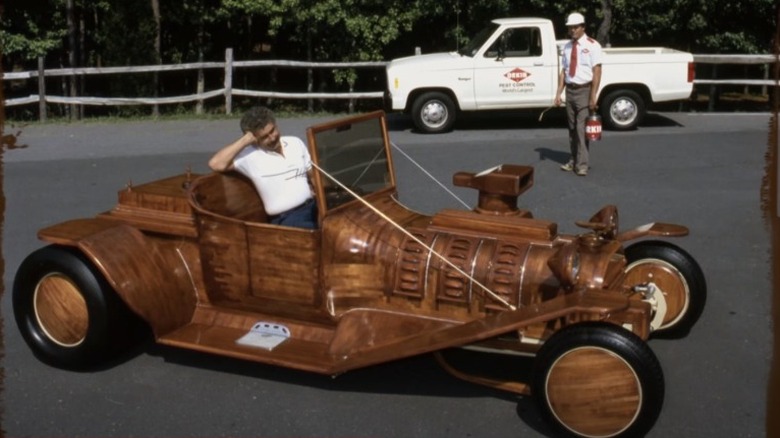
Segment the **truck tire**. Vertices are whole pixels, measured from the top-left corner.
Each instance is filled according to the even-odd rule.
[[[139,321],[119,298],[96,268],[77,249],[52,245],[40,249],[30,254],[21,264],[16,274],[13,287],[13,308],[16,322],[22,336],[35,355],[42,361],[55,367],[80,370],[94,368],[117,356],[139,332],[133,331],[141,327]]]
[[[624,284],[631,285],[653,281],[664,294],[667,311],[660,326],[652,333],[654,337],[678,338],[687,335],[702,313],[705,305],[707,292],[705,277],[700,267],[693,257],[679,247],[668,242],[649,240],[635,243],[624,249],[627,262]]]
[[[644,436],[653,426],[661,411],[664,395],[664,381],[661,365],[651,349],[636,335],[618,326],[599,322],[584,322],[565,327],[551,336],[540,349],[535,360],[531,391],[544,419],[555,431],[554,436],[579,437],[625,437]]]
[[[645,116],[645,103],[642,97],[637,93],[631,90],[616,90],[611,92],[603,99],[601,107],[601,115],[607,128],[618,131],[631,130],[636,128]]]
[[[453,101],[447,94],[440,92],[426,92],[417,97],[414,101],[412,107],[412,115],[414,123],[418,130],[425,133],[437,133],[446,132],[452,129],[456,118],[456,107]]]

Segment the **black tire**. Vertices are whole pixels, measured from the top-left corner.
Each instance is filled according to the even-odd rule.
[[[425,133],[439,133],[451,130],[455,122],[457,109],[454,102],[447,94],[440,92],[426,92],[417,97],[414,101],[412,107],[412,118],[417,129]]]
[[[35,355],[42,361],[53,366],[68,369],[87,369],[95,367],[115,358],[132,339],[132,331],[139,328],[138,322],[108,284],[101,274],[78,250],[69,247],[47,246],[32,253],[22,262],[16,274],[13,289],[13,309],[17,325],[24,339]]]
[[[686,336],[702,314],[706,302],[707,290],[704,274],[695,259],[682,249],[673,244],[663,241],[648,240],[635,243],[624,249],[627,262],[625,284],[630,285],[646,282],[651,280],[658,285],[664,294],[668,310],[661,326],[653,332],[653,336],[673,338]]]
[[[643,436],[653,427],[661,411],[664,397],[664,380],[661,366],[651,349],[636,335],[618,326],[597,322],[587,322],[568,326],[552,335],[543,345],[536,356],[532,381],[532,393],[543,417],[555,431],[555,436],[594,437],[614,437]]]
[[[613,130],[620,131],[631,130],[635,129],[644,118],[646,111],[644,99],[637,93],[631,90],[616,90],[609,93],[603,100],[600,106],[602,118],[606,127]]]

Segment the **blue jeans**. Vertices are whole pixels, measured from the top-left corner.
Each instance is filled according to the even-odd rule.
[[[302,228],[315,229],[317,228],[317,209],[315,199],[310,199],[299,206],[277,215],[270,217],[270,222],[271,224]]]

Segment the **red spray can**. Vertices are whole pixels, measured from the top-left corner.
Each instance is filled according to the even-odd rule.
[[[594,114],[590,114],[586,120],[585,130],[586,138],[591,141],[596,141],[601,140],[602,134],[602,125],[601,118],[598,114],[592,113]]]

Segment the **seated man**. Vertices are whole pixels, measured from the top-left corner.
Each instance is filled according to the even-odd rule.
[[[221,172],[236,170],[248,177],[254,184],[263,202],[266,211],[272,224],[306,228],[317,228],[317,212],[309,180],[309,173],[312,167],[310,156],[306,147],[301,139],[291,136],[281,137],[272,112],[266,107],[254,107],[245,113],[240,122],[240,127],[244,135],[221,149],[209,160],[209,166],[213,171]]]

